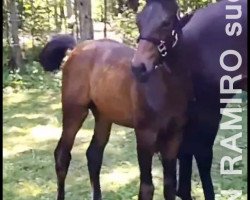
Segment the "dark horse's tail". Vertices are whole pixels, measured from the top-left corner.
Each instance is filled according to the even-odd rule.
[[[48,42],[42,50],[39,56],[39,61],[45,71],[52,71],[59,70],[60,66],[65,55],[68,49],[72,50],[76,45],[76,41],[73,36],[69,35],[56,35]]]

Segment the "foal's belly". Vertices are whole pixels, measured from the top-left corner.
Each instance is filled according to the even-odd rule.
[[[101,100],[101,101],[94,99],[93,101],[98,112],[100,114],[107,119],[116,124],[132,128],[134,127],[133,124],[133,113],[131,109],[130,108],[123,105],[122,102],[119,104],[115,102],[114,103],[110,103],[115,100],[110,99],[106,102]],[[105,99],[108,100],[108,98]]]
[[[133,128],[133,105],[131,95],[131,85],[134,81],[132,77],[131,77],[129,65],[124,65],[122,66],[103,66],[98,68],[94,70],[92,75],[92,79],[90,83],[90,97],[92,101],[95,105],[97,112],[107,119],[116,124]]]

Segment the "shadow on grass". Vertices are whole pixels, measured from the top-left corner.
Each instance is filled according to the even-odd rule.
[[[60,93],[55,93],[49,92],[45,94],[44,92],[25,92],[21,93],[9,95],[5,95],[3,99],[3,105],[4,117],[3,122],[5,126],[11,125],[15,124],[16,126],[28,128],[35,124],[46,124],[50,123],[50,116],[56,117],[59,122],[61,117]]]
[[[54,167],[54,160],[53,153],[61,133],[61,114],[60,93],[33,91],[35,92],[26,92],[18,94],[6,95],[3,102],[4,106],[4,134],[3,138],[4,142],[4,166],[3,180],[4,184],[3,191],[4,200],[16,200],[55,199],[56,191],[56,177]],[[105,151],[101,176],[101,182],[103,186],[103,195],[105,199],[116,199],[116,197],[109,198],[111,192],[118,190],[128,194],[132,192],[135,196],[134,188],[134,184],[131,184],[131,192],[127,189],[128,185],[122,189],[125,184],[129,185],[130,179],[138,177],[137,160],[135,151],[127,151],[127,149],[135,149],[135,144],[133,131],[114,125],[110,140]],[[66,199],[78,200],[79,199],[90,199],[90,185],[85,154],[93,133],[94,117],[89,115],[82,128],[78,133],[72,153],[72,159],[66,182]],[[125,181],[119,181],[120,176],[123,176]],[[137,175],[131,174],[132,169]]]
[[[9,95],[4,97],[4,121],[3,125],[4,133],[3,137],[4,143],[4,149],[7,153],[4,155],[3,178],[3,195],[5,200],[28,200],[55,199],[56,191],[56,177],[54,167],[54,160],[53,153],[61,133],[61,115],[60,92],[44,92],[35,91]],[[105,150],[101,175],[101,182],[104,200],[132,200],[137,198],[139,183],[139,173],[136,152],[136,146],[134,132],[132,129],[114,125],[112,129],[110,140]],[[76,200],[83,199],[90,200],[90,185],[85,154],[93,133],[94,119],[90,114],[77,136],[72,153],[72,159],[66,182],[66,199]],[[225,149],[220,148],[219,141],[227,136],[230,132],[219,132],[216,141],[214,149],[214,159],[212,171],[216,192],[219,194],[222,189],[236,188],[236,187],[242,188],[244,196],[243,199],[246,199],[247,173],[247,163],[246,152],[247,148],[243,149],[243,157],[244,163],[238,167],[244,168],[243,175],[238,177],[224,177],[220,176],[219,165],[220,160],[223,155],[232,154]],[[155,157],[154,162],[153,171],[155,187],[155,200],[162,200],[162,171],[159,160]],[[196,166],[194,163],[193,178],[193,194],[197,200],[203,199],[201,186]],[[246,112],[244,112],[243,131],[243,138],[239,145],[242,147],[247,147],[247,132]]]
[[[3,178],[4,186],[3,195],[5,200],[26,199],[26,200],[37,199],[54,199],[56,192],[56,179],[54,165],[53,151],[57,141],[53,140],[39,143],[39,148],[30,149],[4,159],[4,171]],[[129,178],[135,178],[129,175],[130,169],[135,168],[137,169],[137,165],[135,156],[128,158],[126,152],[126,148],[118,146],[122,151],[117,151],[110,145],[105,153],[103,166],[101,176],[101,180],[103,187],[105,199],[117,199],[118,194],[112,198],[108,197],[118,189],[122,194],[126,192],[127,196],[135,195],[134,189],[135,184],[130,185],[130,190],[127,190],[127,186],[123,188],[124,183],[117,181],[122,174],[126,179],[127,183]],[[86,159],[84,154],[86,149],[80,145],[76,145],[74,148],[75,152],[72,155],[72,159],[66,183],[66,195],[67,199],[75,200],[84,198],[89,199],[90,191],[90,186]],[[112,188],[115,190],[108,191],[107,188]],[[125,164],[124,160],[128,160]]]

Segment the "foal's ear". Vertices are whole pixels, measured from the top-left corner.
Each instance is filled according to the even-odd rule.
[[[137,12],[139,5],[139,0],[127,0],[128,7],[130,8],[135,12]]]
[[[182,28],[189,22],[192,17],[193,17],[194,13],[190,13],[188,14],[187,14],[182,17],[180,17],[179,22],[180,28]]]

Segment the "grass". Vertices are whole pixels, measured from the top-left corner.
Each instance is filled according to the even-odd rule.
[[[56,178],[54,168],[54,163],[53,152],[61,133],[61,115],[60,92],[57,92],[49,90],[45,91],[33,90],[34,91],[4,94],[3,103],[3,158],[4,162],[3,171],[3,198],[6,200],[36,200],[55,199],[56,193]],[[104,200],[130,200],[137,199],[139,173],[135,148],[135,138],[133,129],[113,125],[110,141],[106,147],[101,175],[101,182]],[[90,199],[90,187],[85,152],[92,137],[94,118],[90,115],[79,132],[76,139],[72,154],[72,160],[66,182],[66,199],[76,200],[81,199]],[[219,194],[221,189],[227,189],[231,188],[244,190],[242,199],[247,199],[247,159],[246,155],[247,151],[247,119],[246,110],[243,111],[243,137],[238,144],[243,148],[243,161],[238,167],[243,168],[243,174],[235,176],[221,176],[219,170],[219,163],[222,156],[227,155],[233,155],[233,153],[224,148],[219,145],[219,141],[223,138],[235,132],[219,132],[214,150],[214,160],[212,173],[215,185],[216,193]],[[157,155],[154,159],[153,173],[156,190],[154,200],[162,200],[162,170]],[[194,164],[193,181],[193,196],[198,200],[202,200],[202,190],[195,162]],[[228,199],[227,197],[218,197],[218,199]]]

